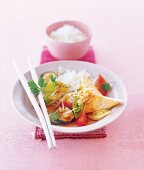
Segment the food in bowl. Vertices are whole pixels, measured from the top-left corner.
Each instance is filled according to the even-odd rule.
[[[87,36],[86,35],[85,33],[78,28],[72,25],[66,24],[63,25],[55,30],[54,29],[51,33],[50,31],[49,37],[57,41],[67,43],[72,43],[79,42],[85,40]]]
[[[122,100],[109,97],[107,97],[108,92],[112,90],[111,84],[104,79],[101,74],[97,79],[93,77],[85,70],[78,71],[66,69],[60,66],[57,71],[53,72],[53,71],[45,73],[41,75],[39,80],[38,85],[32,80],[29,81],[29,86],[33,94],[38,95],[42,91],[43,96],[52,125],[69,126],[84,126],[90,124],[103,118],[108,115],[112,112],[112,108],[118,105],[122,104]]]
[[[127,105],[127,92],[124,84],[120,77],[119,77],[113,72],[108,69],[101,66],[97,64],[87,63],[89,62],[75,61],[56,61],[54,62],[48,62],[50,63],[40,65],[36,67],[36,71],[39,77],[43,74],[47,72],[57,72],[59,66],[61,66],[68,69],[77,71],[78,72],[85,69],[86,67],[86,71],[91,75],[93,79],[97,79],[99,75],[102,75],[110,84],[112,88],[107,94],[108,97],[116,98],[117,99],[121,99],[122,103],[117,106],[113,107],[111,110],[112,112],[107,116],[97,121],[90,121],[90,119],[88,119],[88,125],[84,126],[77,126],[76,127],[75,122],[64,125],[52,125],[53,130],[57,132],[68,133],[81,133],[91,131],[102,128],[103,127],[113,122],[117,119],[123,114],[125,113],[124,111]],[[12,103],[17,112],[26,120],[33,124],[37,126],[42,127],[38,117],[25,92],[19,80],[17,80],[12,90]],[[31,80],[31,76],[30,71],[29,71],[24,74],[27,80],[27,81]]]
[[[91,31],[89,27],[83,23],[76,21],[61,21],[52,24],[48,26],[46,30],[48,47],[50,53],[56,58],[60,60],[77,60],[81,58],[88,52],[92,35]]]

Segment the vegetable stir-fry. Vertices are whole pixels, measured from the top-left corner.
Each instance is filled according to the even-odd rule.
[[[103,118],[111,113],[112,108],[119,104],[120,104],[120,100],[112,98],[106,97],[108,92],[112,90],[110,83],[106,81],[102,75],[99,75],[97,79],[94,78],[84,70],[77,72],[74,70],[70,70],[59,67],[58,71],[57,73],[53,72],[48,72],[43,74],[40,78],[37,85],[33,80],[30,80],[28,84],[30,88],[32,93],[37,96],[38,96],[41,90],[43,96],[52,125],[63,125],[73,123],[78,126],[84,126],[88,124],[89,120],[97,121]]]

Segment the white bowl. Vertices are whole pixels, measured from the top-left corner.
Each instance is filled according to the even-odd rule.
[[[100,74],[104,76],[107,81],[111,82],[115,82],[111,94],[110,92],[110,96],[123,100],[123,104],[116,107],[112,109],[112,113],[104,118],[92,124],[86,126],[78,127],[64,127],[60,126],[52,125],[53,130],[56,131],[68,133],[78,133],[92,131],[100,128],[112,122],[118,118],[121,115],[125,108],[127,103],[127,94],[126,89],[122,81],[116,74],[109,70],[99,65],[86,62],[78,61],[55,61],[57,62],[52,62],[38,66],[36,69],[37,73],[39,76],[43,73],[49,71],[53,71],[57,70],[58,66],[60,66],[64,67],[68,69],[73,69],[77,71],[84,69],[86,69],[93,77],[97,77]],[[19,80],[18,80],[14,86],[13,90],[12,91],[12,102],[15,108],[24,118],[37,126],[41,127],[41,124],[29,100]],[[31,79],[30,72],[26,72],[25,75],[28,81]]]

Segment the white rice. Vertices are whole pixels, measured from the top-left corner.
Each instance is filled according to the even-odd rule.
[[[86,71],[85,69],[78,72],[77,72],[74,70],[72,70],[66,69],[60,66],[58,69],[59,75],[57,79],[58,81],[62,82],[67,85],[71,87],[70,90],[73,91],[74,91],[78,88],[79,88],[80,85],[83,79],[84,75],[86,75],[90,76]]]
[[[60,27],[54,31],[52,31],[49,35],[49,37],[60,42],[68,43],[72,43],[79,42],[85,39],[86,39],[86,34],[82,32],[82,31],[75,27],[71,25],[62,25],[64,26]]]

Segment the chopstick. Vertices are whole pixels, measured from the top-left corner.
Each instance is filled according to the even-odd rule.
[[[47,124],[47,128],[48,128],[51,140],[53,147],[56,147],[56,143],[53,131],[52,130],[51,124],[50,121],[47,110],[45,105],[45,101],[44,103],[42,92],[40,92],[39,96],[38,94],[38,99],[40,103],[41,108],[43,112],[45,120]],[[32,78],[35,82],[38,82],[38,77],[36,71],[30,58],[31,57],[27,57],[27,59],[28,63]]]
[[[31,92],[28,86],[28,83],[25,77],[21,72],[19,69],[18,65],[17,65],[15,60],[13,59],[12,61],[13,65],[22,85],[24,88],[27,94],[29,99],[35,110],[42,125],[43,129],[45,133],[46,138],[48,147],[50,149],[54,148],[53,147],[51,140],[49,131],[48,130],[46,122],[42,112],[34,96]]]

